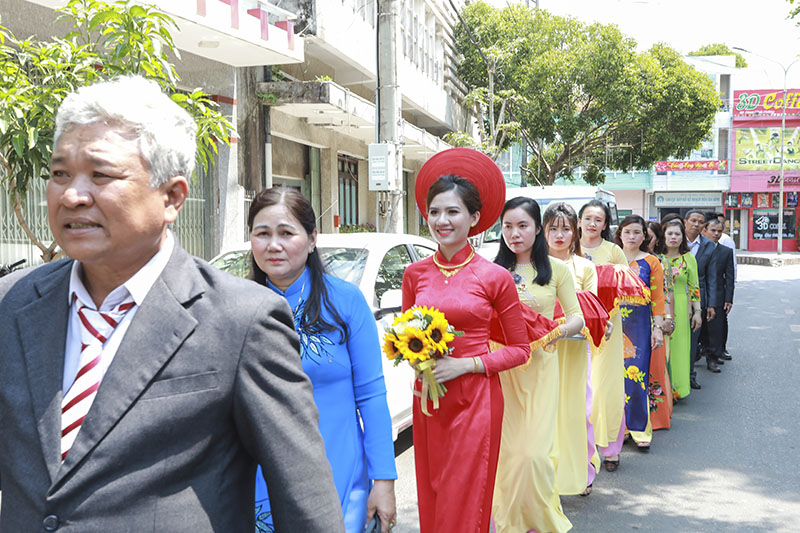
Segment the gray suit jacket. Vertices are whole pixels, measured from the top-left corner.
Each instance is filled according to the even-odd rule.
[[[59,454],[63,359],[68,314],[67,297],[71,261],[66,260],[19,272],[0,280],[0,480],[2,484],[1,532],[57,531],[62,532],[254,532],[254,482],[256,463],[261,464],[269,487],[274,521],[280,532],[343,532],[341,509],[320,434],[311,385],[302,369],[290,310],[284,301],[266,288],[219,272],[176,246],[170,261],[139,308],[103,380],[97,396],[63,465]]]
[[[733,302],[735,284],[734,263],[734,255],[733,250],[723,245],[718,244],[712,253],[711,260],[709,264],[708,276],[713,277],[716,281],[716,286],[714,292],[709,294],[709,305],[715,307],[722,307],[725,302]]]

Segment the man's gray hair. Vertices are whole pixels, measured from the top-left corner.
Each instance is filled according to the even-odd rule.
[[[197,125],[187,112],[163,93],[158,84],[139,76],[124,76],[80,88],[66,97],[58,110],[54,138],[54,147],[58,143],[60,136],[71,127],[100,123],[122,126],[136,135],[141,155],[149,166],[151,187],[157,187],[178,174],[190,179],[195,166]]]

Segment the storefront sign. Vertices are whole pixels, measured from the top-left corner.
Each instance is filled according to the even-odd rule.
[[[778,192],[780,184],[779,172],[751,172],[753,173],[735,174],[731,175],[730,188],[730,192],[764,192],[768,191],[773,192]],[[795,170],[790,173],[784,173],[784,191],[800,191],[800,174]]]
[[[781,127],[757,128],[748,128],[740,127],[735,129],[735,142],[734,171],[743,171],[779,170],[781,161]],[[793,127],[784,129],[784,169],[800,170],[800,127]]]
[[[773,239],[777,239],[778,235],[778,209],[753,209],[752,238],[756,240]],[[796,236],[795,223],[795,210],[785,210],[783,217],[783,239],[794,239]]]
[[[775,90],[762,90],[734,91],[734,103],[733,116],[778,116],[782,115],[783,105],[783,89]],[[787,89],[786,94],[786,115],[795,115],[800,114],[800,90],[796,89]]]
[[[701,160],[699,161],[658,161],[655,166],[657,172],[678,171],[727,171],[727,161],[723,160],[709,160],[705,161]]]
[[[655,194],[655,207],[713,207],[722,206],[722,197],[721,193],[715,192],[660,192]]]

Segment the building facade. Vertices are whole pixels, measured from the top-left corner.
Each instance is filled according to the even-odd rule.
[[[471,129],[471,120],[461,102],[467,90],[456,76],[453,31],[457,18],[449,3],[442,0],[394,0],[396,11],[381,15],[378,9],[391,3],[371,0],[300,0],[278,2],[283,8],[300,13],[296,24],[306,40],[306,57],[303,63],[281,67],[279,72],[265,77],[258,87],[262,93],[269,95],[268,134],[270,138],[272,167],[263,184],[279,184],[299,188],[311,198],[320,219],[321,232],[334,232],[368,224],[384,229],[393,208],[399,232],[419,233],[421,220],[412,195],[416,173],[429,156],[449,147],[439,136],[451,131]],[[378,142],[379,107],[375,89],[381,83],[378,66],[379,50],[379,20],[382,16],[394,19],[395,55],[399,112],[396,126],[398,146],[402,156],[398,196],[369,190],[369,145]]]
[[[800,190],[800,152],[797,146],[800,142],[800,89],[786,90],[785,129],[781,132],[784,108],[783,89],[735,90],[733,110],[733,135],[731,141],[732,163],[730,192],[725,197],[726,218],[734,231],[733,235],[739,247],[754,251],[776,251],[778,247],[779,210],[783,209],[783,251],[798,251],[798,194]],[[780,187],[781,149],[782,145],[784,161],[783,185],[784,193],[781,203]]]
[[[647,218],[651,220],[661,220],[666,214],[675,213],[683,215],[691,209],[721,212],[723,205],[723,195],[729,190],[730,182],[729,148],[731,119],[730,104],[732,96],[732,76],[736,74],[735,56],[687,56],[682,59],[697,70],[707,75],[713,82],[719,94],[722,105],[716,114],[711,132],[698,149],[694,150],[684,159],[657,162],[653,170],[652,190],[647,193]]]
[[[246,5],[233,0],[173,0],[158,3],[160,9],[174,20],[178,26],[170,31],[182,57],[174,60],[180,80],[179,87],[188,91],[201,86],[219,104],[219,111],[237,124],[237,88],[240,71],[252,65],[299,63],[304,59],[304,39],[288,31],[290,14],[262,2]],[[230,243],[243,241],[244,235],[243,213],[245,200],[240,180],[237,152],[238,137],[228,138],[229,144],[218,142],[219,155],[206,173],[199,169],[190,186],[190,196],[173,230],[183,246],[197,256],[210,258]],[[54,10],[67,4],[62,0],[6,0],[0,4],[1,23],[19,38],[30,36],[42,40],[63,36],[73,29],[64,23],[56,24],[57,14]],[[9,263],[25,257],[31,265],[41,262],[40,251],[31,243],[16,220],[8,197],[3,187],[0,191],[0,263]],[[47,221],[44,180],[35,179],[23,207],[23,215],[36,235],[48,245],[52,240]],[[267,17],[267,8],[277,11]]]
[[[410,192],[418,169],[433,154],[449,147],[439,136],[451,131],[470,129],[472,122],[461,102],[467,90],[457,78],[452,29],[458,18],[447,0],[398,0],[395,24],[398,107],[398,146],[402,153],[402,172],[394,195],[368,190],[368,146],[377,141],[376,99],[379,13],[377,0],[270,0],[165,0],[157,6],[178,23],[172,34],[182,56],[174,61],[184,89],[204,88],[238,128],[228,144],[219,143],[219,156],[208,173],[199,173],[192,185],[191,198],[174,228],[179,240],[191,253],[208,259],[247,240],[246,217],[251,196],[266,186],[281,185],[297,188],[313,202],[322,232],[335,232],[369,224],[381,227],[393,208],[398,230],[419,233],[421,218]],[[47,37],[64,35],[72,29],[55,24],[55,9],[66,4],[64,0],[7,0],[0,4],[1,23],[19,36]],[[29,243],[15,219],[7,198],[0,198],[0,264],[25,257],[32,263],[38,262],[39,251]],[[38,234],[48,235],[43,180],[37,180],[25,208],[25,215]],[[274,84],[283,84],[289,91],[281,93]]]

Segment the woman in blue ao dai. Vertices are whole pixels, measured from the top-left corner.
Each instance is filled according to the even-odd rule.
[[[285,297],[293,312],[295,327],[299,336],[302,365],[313,385],[315,402],[319,412],[319,425],[341,504],[347,533],[361,532],[369,519],[377,512],[384,532],[395,522],[394,481],[397,477],[395,465],[390,415],[387,404],[377,327],[367,302],[358,287],[325,273],[316,248],[316,218],[309,202],[299,192],[282,188],[274,188],[258,194],[251,205],[248,219],[253,253],[252,278]],[[268,490],[280,490],[280,485],[264,478],[259,468],[256,484],[256,531],[273,531],[270,518]]]
[[[631,269],[650,289],[652,304],[637,306],[625,304],[620,305],[624,338],[625,376],[625,425],[640,449],[648,449],[652,438],[652,427],[650,419],[649,380],[652,350],[663,345],[663,327],[665,310],[664,287],[664,273],[659,259],[648,251],[646,222],[638,215],[628,215],[620,224],[616,233],[617,244],[622,247]]]

